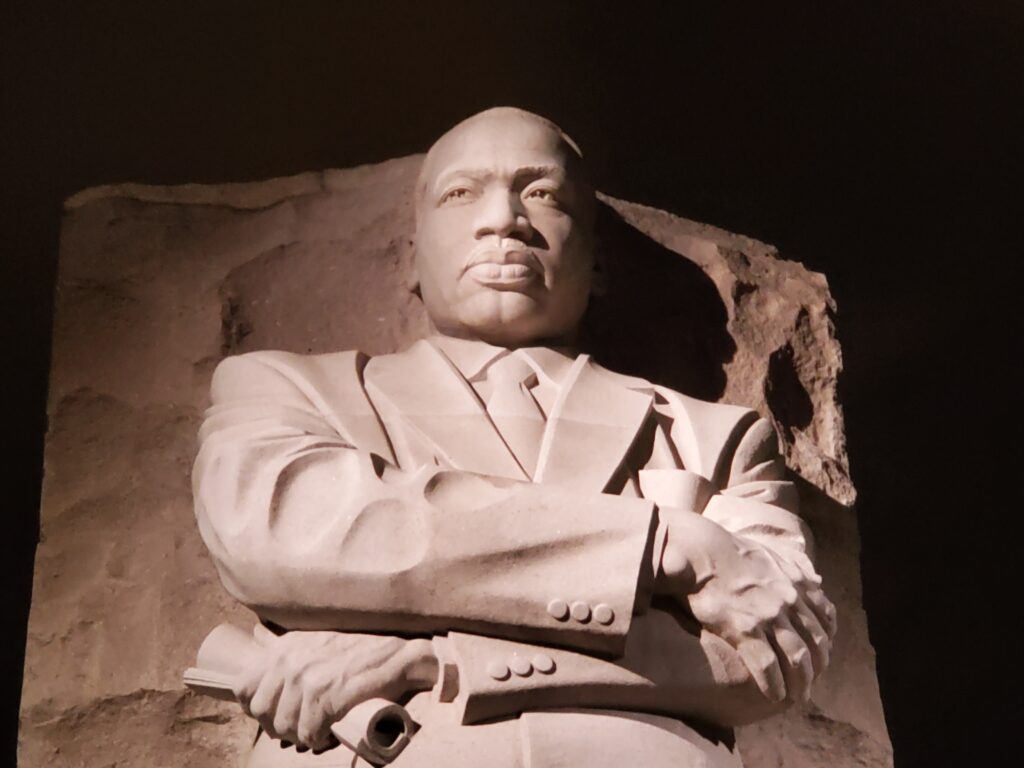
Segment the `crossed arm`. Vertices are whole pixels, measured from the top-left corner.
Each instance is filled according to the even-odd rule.
[[[781,700],[801,695],[824,666],[835,617],[807,555],[800,521],[779,504],[785,485],[777,482],[778,460],[763,428],[753,428],[736,449],[742,465],[700,515],[690,510],[656,509],[652,502],[511,481],[432,467],[403,472],[358,447],[302,388],[252,355],[228,360],[218,370],[194,476],[199,526],[228,591],[263,617],[289,630],[330,630],[261,637],[269,664],[238,683],[240,696],[271,733],[312,747],[323,742],[326,723],[366,696],[408,692],[432,685],[446,659],[458,668],[459,699],[466,721],[512,713],[528,697],[532,706],[615,706],[693,716],[725,725],[757,719],[779,709]],[[496,653],[527,656],[542,649],[556,671],[498,680],[485,669]],[[552,601],[603,609],[585,621],[552,609]],[[400,639],[401,635],[448,636],[436,642]],[[702,627],[695,630],[671,615],[691,615]],[[669,612],[649,607],[652,594],[666,601]]]

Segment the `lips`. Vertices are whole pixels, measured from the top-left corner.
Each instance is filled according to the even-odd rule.
[[[477,255],[472,259],[464,272],[476,282],[482,285],[499,290],[517,290],[525,287],[542,277],[541,266],[535,255],[528,250],[492,250]]]

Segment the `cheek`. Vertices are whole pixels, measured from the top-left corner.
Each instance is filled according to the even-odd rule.
[[[447,227],[439,226],[435,221],[430,224],[421,227],[416,236],[417,249],[432,265],[447,249],[446,235],[449,231]]]
[[[549,244],[547,264],[549,271],[563,280],[567,278],[573,280],[581,276],[589,275],[593,267],[592,244],[590,238],[573,226],[566,226],[559,228],[551,228],[550,234],[546,234]]]
[[[415,264],[418,275],[423,282],[442,284],[459,270],[461,263],[461,251],[457,238],[450,236],[454,228],[433,224],[426,227],[421,227],[415,238],[416,259]]]

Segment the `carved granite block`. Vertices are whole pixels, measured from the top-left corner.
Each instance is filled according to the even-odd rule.
[[[424,158],[416,156],[369,166],[245,184],[165,186],[124,185],[86,190],[67,201],[61,243],[40,548],[37,557],[22,709],[21,758],[26,765],[242,765],[256,729],[236,706],[187,692],[180,680],[205,635],[221,621],[250,626],[254,617],[226,594],[196,528],[189,475],[214,367],[227,356],[259,350],[281,350],[305,355],[357,349],[374,356],[396,352],[431,333],[413,274],[414,186]],[[842,362],[833,322],[835,308],[824,277],[780,257],[771,246],[633,203],[599,195],[596,221],[598,262],[608,290],[590,300],[578,344],[606,369],[649,380],[695,398],[753,408],[775,428],[789,473],[799,491],[800,513],[813,531],[816,565],[837,611],[839,628],[828,669],[815,683],[809,699],[772,718],[737,729],[738,750],[745,766],[888,766],[891,760],[860,596],[856,518],[836,385]],[[611,605],[566,600],[567,621],[612,614]],[[508,679],[561,660],[555,651],[547,659],[509,660]],[[456,654],[473,657],[475,634],[449,637]],[[550,732],[536,725],[537,744]],[[647,474],[639,485],[664,481]]]

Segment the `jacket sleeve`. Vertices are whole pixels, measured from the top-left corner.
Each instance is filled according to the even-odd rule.
[[[787,703],[771,701],[759,690],[739,654],[730,644],[676,612],[654,608],[635,618],[622,656],[611,661],[580,653],[451,632],[446,641],[458,671],[459,691],[455,703],[465,724],[539,708],[592,707],[652,712],[733,728],[782,712]],[[807,556],[808,532],[796,512],[798,500],[793,484],[784,479],[784,468],[771,425],[750,411],[708,404],[698,405],[713,412],[683,451],[693,469],[660,469],[640,473],[641,486],[661,503],[701,513],[734,534],[750,537],[790,560],[799,560],[814,571]]]
[[[777,436],[770,423],[748,408],[699,401],[662,388],[657,389],[673,419],[672,439],[685,469],[654,472],[650,482],[656,492],[643,494],[662,506],[677,507],[700,513],[733,534],[754,540],[799,568],[810,581],[819,581],[812,562],[813,546],[810,531],[798,514],[799,498],[795,485],[785,478],[785,465],[779,453]]]
[[[725,728],[753,722],[781,711],[786,706],[767,699],[759,690],[734,648],[714,634],[685,627],[674,614],[655,608],[635,618],[623,655],[613,661],[578,652],[452,632],[442,641],[449,650],[448,655],[458,671],[458,693],[453,702],[463,723],[471,724],[528,710],[569,707],[632,710],[698,720]]]
[[[558,488],[430,467],[401,472],[386,460],[386,437],[371,451],[364,446],[374,416],[362,389],[360,357],[336,356],[313,372],[309,358],[274,353],[253,353],[225,360],[215,372],[210,410],[200,432],[200,447],[192,475],[198,527],[229,593],[263,617],[286,628],[408,633],[471,632],[608,654],[622,654],[634,611],[646,605],[655,523],[653,502],[599,494],[584,498]]]
[[[711,496],[703,510],[703,515],[735,535],[751,539],[770,549],[777,555],[797,566],[806,577],[816,583],[820,582],[812,562],[813,542],[809,528],[798,514],[799,500],[795,484],[785,479],[785,465],[779,454],[775,430],[767,420],[752,415],[743,426],[734,451],[727,455],[722,467],[722,486],[719,492]]]

